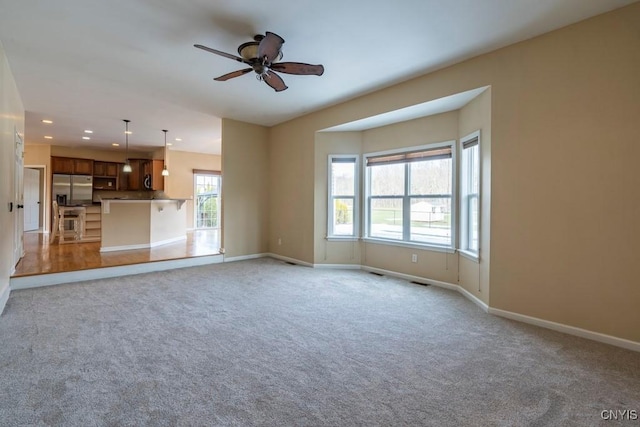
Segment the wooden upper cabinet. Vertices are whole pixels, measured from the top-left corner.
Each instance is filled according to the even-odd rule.
[[[93,174],[94,176],[101,177],[106,176],[106,162],[96,161],[94,163]]]
[[[106,165],[106,176],[109,177],[117,177],[118,175],[118,163],[110,162],[109,161]]]
[[[74,159],[74,174],[79,175],[93,175],[93,160],[89,159]]]
[[[75,160],[71,158],[59,157],[51,157],[51,163],[52,173],[57,174],[74,174],[73,169],[74,165],[73,160]]]
[[[97,177],[105,177],[116,178],[118,175],[118,164],[114,162],[95,161],[93,165],[93,175]]]
[[[144,189],[142,185],[143,181],[143,164],[142,164],[145,160],[134,159],[130,159],[129,162],[133,171],[123,175],[127,175],[127,189],[133,191],[138,191]]]
[[[117,166],[117,189],[121,191],[124,191],[129,190],[128,173],[123,172],[124,163],[118,163]]]
[[[51,157],[52,173],[59,174],[91,175],[93,175],[93,160],[89,159],[82,159],[62,157]]]
[[[164,191],[164,183],[165,177],[161,175],[164,167],[164,160],[152,160],[152,190]]]

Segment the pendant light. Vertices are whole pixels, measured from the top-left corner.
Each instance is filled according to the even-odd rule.
[[[130,121],[131,120],[124,119],[125,125],[125,130],[126,150],[126,161],[124,166],[123,167],[123,172],[126,173],[130,173],[132,172],[132,168],[129,161],[128,152],[128,134],[129,136],[128,125]]]
[[[164,133],[164,167],[161,174],[163,176],[169,176],[169,173],[167,165],[167,134],[168,130],[164,129],[166,130],[162,130]]]

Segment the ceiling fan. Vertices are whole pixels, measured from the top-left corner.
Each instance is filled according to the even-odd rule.
[[[244,43],[238,47],[239,56],[227,53],[198,44],[193,45],[197,48],[246,64],[251,67],[225,74],[213,79],[217,81],[225,81],[253,71],[257,74],[257,79],[263,81],[277,92],[283,91],[288,88],[280,76],[275,72],[297,75],[322,75],[324,71],[324,66],[295,62],[276,62],[282,59],[281,47],[285,42],[283,38],[272,32],[266,32],[266,34],[253,36],[255,41]]]

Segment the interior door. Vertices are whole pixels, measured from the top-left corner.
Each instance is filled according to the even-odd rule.
[[[24,212],[23,177],[24,153],[24,145],[22,139],[17,130],[14,132],[15,136],[15,161],[14,184],[14,201],[16,207],[15,211],[14,228],[14,241],[13,266],[15,266],[23,255],[23,247]]]
[[[38,169],[24,168],[24,231],[29,231],[38,230],[40,227],[40,208],[41,204],[40,195],[40,170]]]

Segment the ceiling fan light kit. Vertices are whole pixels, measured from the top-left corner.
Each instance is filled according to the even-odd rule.
[[[241,44],[238,48],[239,56],[220,51],[198,44],[193,45],[197,48],[246,64],[251,67],[225,74],[213,79],[217,81],[225,81],[255,71],[258,80],[263,81],[277,92],[283,91],[288,88],[280,76],[276,72],[295,75],[314,75],[321,76],[324,72],[324,66],[295,62],[279,62],[283,56],[281,48],[285,41],[282,37],[272,32],[267,31],[265,35],[255,35],[254,41]]]

